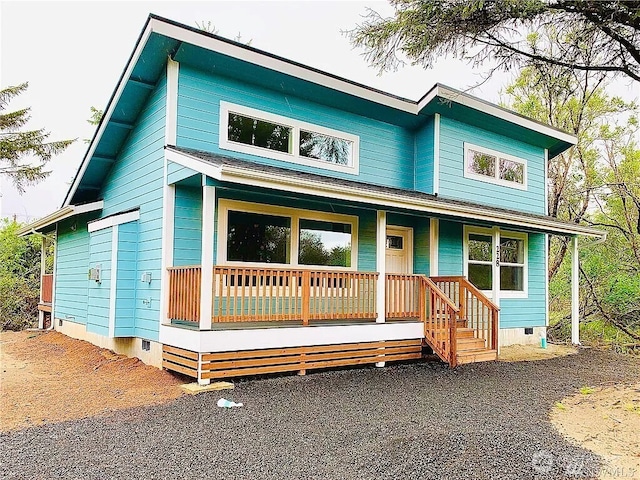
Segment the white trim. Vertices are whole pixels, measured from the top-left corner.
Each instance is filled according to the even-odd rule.
[[[278,216],[286,217],[291,219],[291,240],[290,263],[286,264],[272,263],[267,264],[274,267],[312,267],[317,270],[334,270],[357,271],[358,265],[358,236],[359,220],[357,216],[293,208],[234,200],[220,199],[218,203],[218,226],[216,263],[224,265],[253,266],[264,268],[265,263],[247,262],[235,262],[227,261],[227,240],[228,212],[230,210]],[[299,223],[301,219],[337,222],[351,225],[351,267],[311,265],[299,265],[298,260]]]
[[[549,215],[549,208],[548,200],[549,196],[548,173],[548,166],[549,160],[548,155],[548,149],[544,148],[544,195],[545,211],[545,215]]]
[[[439,218],[430,218],[429,242],[430,256],[430,276],[438,276],[439,266]]]
[[[545,259],[544,265],[545,265],[544,271],[545,283],[545,326],[549,326],[550,317],[549,302],[549,281],[548,277],[549,267],[549,251],[548,247],[549,243],[549,234],[544,234],[544,239],[545,245],[544,249]]]
[[[212,186],[202,185],[202,237],[201,244],[202,248],[201,257],[201,298],[199,326],[200,330],[207,330],[211,329],[213,309],[213,279],[215,228],[215,216],[216,194],[215,187]],[[217,237],[226,237],[226,229],[224,234]],[[203,177],[203,183],[206,182],[206,177]]]
[[[433,170],[433,194],[438,196],[440,188],[440,114],[435,112],[434,117],[434,147]]]
[[[355,175],[359,174],[359,136],[290,118],[241,105],[220,101],[219,145],[221,149],[244,153],[322,169],[342,172]],[[251,145],[244,144],[228,140],[228,121],[230,112],[248,116],[259,120],[263,120],[291,128],[292,137],[290,141],[292,145],[290,153],[281,152]],[[352,143],[351,165],[340,165],[303,156],[299,153],[299,147],[300,129],[345,140]]]
[[[173,265],[174,257],[174,238],[175,216],[175,185],[167,185],[165,180],[163,188],[163,212],[162,235],[162,245],[161,280],[160,293],[161,297],[160,316],[159,320],[161,324],[171,322],[167,317],[169,302],[169,296],[165,293],[168,291],[169,279],[169,273],[167,269]],[[167,161],[165,157],[165,179],[166,181]]]
[[[376,300],[376,304],[377,314],[376,323],[385,323],[386,317],[386,306],[385,302],[386,296],[386,237],[387,233],[386,224],[386,211],[378,209],[376,219],[376,269],[379,275],[377,283]]]
[[[579,272],[578,239],[576,235],[571,241],[571,338],[572,344],[580,345],[579,330]]]
[[[415,339],[424,338],[424,324],[420,322],[410,322],[378,324],[373,322],[366,324],[344,325],[330,325],[265,328],[202,331],[187,329],[169,325],[160,325],[159,338],[160,343],[203,353],[274,348],[280,348],[365,342]]]
[[[21,228],[17,232],[18,237],[30,234],[35,231],[40,230],[48,226],[68,218],[85,213],[101,210],[105,203],[101,200],[95,202],[79,205],[70,205],[62,208],[48,215]]]
[[[437,200],[411,198],[398,194],[387,192],[383,193],[359,188],[352,185],[328,184],[293,176],[229,166],[218,166],[188,154],[169,150],[168,156],[170,160],[206,174],[218,180],[239,184],[274,189],[280,189],[293,193],[300,193],[341,200],[370,203],[383,206],[469,219],[494,223],[498,222],[523,228],[544,229],[557,234],[566,235],[578,234],[600,238],[604,237],[604,233],[596,229],[575,224],[558,225],[552,218],[547,221],[512,212],[499,212],[485,209],[480,206],[447,203]]]
[[[118,106],[119,100],[131,76],[141,54],[153,30],[153,26],[149,22],[142,34],[135,50],[133,53],[120,82],[117,86],[110,103],[108,110],[104,112],[103,118],[84,158],[71,187],[68,192],[63,202],[63,206],[67,206],[73,197],[85,173],[89,163],[112,116],[116,107]]]
[[[495,150],[469,143],[464,141],[464,177],[497,185],[524,190],[528,189],[528,175],[527,160]],[[469,155],[471,151],[489,155],[496,158],[496,163],[494,167],[495,172],[493,177],[486,175],[475,173],[469,171]],[[523,184],[499,178],[500,172],[500,160],[502,159],[523,165]]]
[[[138,220],[140,217],[140,211],[138,210],[128,212],[114,215],[101,219],[89,222],[87,226],[89,234],[90,233],[103,229],[125,223]]]
[[[115,335],[116,308],[117,292],[118,250],[118,233],[119,229],[118,224],[112,225],[111,248],[110,288],[109,299],[108,330],[109,334],[107,335],[112,339]]]
[[[470,234],[477,234],[491,237],[492,241],[492,253],[491,260],[483,262],[476,261],[472,263],[479,264],[492,265],[492,291],[483,290],[483,293],[489,297],[499,306],[500,298],[512,298],[517,299],[528,298],[528,267],[529,263],[528,248],[528,234],[526,233],[504,230],[497,227],[487,228],[465,225],[463,227],[463,275],[468,279],[469,253],[469,248],[468,243]],[[498,261],[499,257],[500,238],[518,239],[523,241],[523,250],[524,264],[504,264],[507,266],[522,266],[523,270],[523,291],[500,290],[500,267],[503,265]]]
[[[54,250],[53,255],[54,259],[53,264],[53,279],[52,292],[51,315],[51,329],[55,329],[55,321],[56,289],[56,279],[57,271],[58,253],[58,249],[57,245],[58,241],[58,224],[56,224],[55,229]]]
[[[166,104],[165,121],[165,144],[172,145],[176,145],[177,135],[177,115],[178,95],[179,63],[168,57],[167,64]]]

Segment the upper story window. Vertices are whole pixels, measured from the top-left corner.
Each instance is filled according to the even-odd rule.
[[[225,102],[220,102],[220,148],[290,162],[331,170],[340,171],[353,174],[359,174],[359,137],[350,134],[250,108]]]
[[[527,190],[527,172],[525,160],[479,146],[466,143],[464,144],[465,156],[465,177],[520,189]]]

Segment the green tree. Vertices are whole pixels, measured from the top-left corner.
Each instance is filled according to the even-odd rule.
[[[575,70],[621,74],[640,82],[640,2],[616,0],[495,0],[491,1],[471,0],[389,0],[395,11],[393,18],[384,18],[373,10],[369,10],[364,22],[348,33],[353,45],[365,49],[365,55],[369,62],[382,71],[395,68],[401,63],[400,54],[414,63],[430,68],[441,58],[451,56],[472,62],[476,66],[488,62],[495,63],[494,69],[510,70],[526,63],[545,63]],[[555,27],[555,49],[542,51],[528,48],[522,32],[540,30],[551,26]]]
[[[104,111],[93,106],[90,106],[90,116],[88,120],[87,118],[87,123],[93,126],[97,127],[100,123],[104,115]],[[91,139],[83,139],[84,143],[89,144],[91,141]]]
[[[605,72],[587,72],[545,63],[532,62],[523,68],[515,81],[505,89],[504,104],[519,113],[577,135],[577,145],[559,156],[548,160],[548,211],[551,216],[580,224],[586,217],[595,197],[596,190],[603,182],[599,170],[603,162],[602,154],[607,149],[602,135],[606,126],[622,115],[632,115],[637,104],[606,94],[607,77]],[[549,278],[553,279],[567,254],[568,242],[567,237],[552,237],[550,248]],[[545,44],[548,50],[554,50],[555,28],[549,27],[529,36],[528,40],[531,50],[541,50]],[[629,121],[633,124],[634,120],[632,116]]]
[[[39,300],[40,271],[40,259],[41,255],[40,238],[36,236],[31,236],[27,238],[17,236],[17,232],[21,225],[16,222],[5,219],[0,222],[0,299],[0,330],[19,330],[33,325],[37,321],[38,313],[37,307]]]
[[[4,113],[11,99],[26,91],[29,84],[25,82],[19,85],[8,87],[0,91],[0,174],[9,177],[19,192],[24,192],[26,186],[34,184],[46,178],[50,172],[45,170],[45,166],[53,156],[62,152],[76,140],[48,141],[50,134],[43,129],[36,130],[20,131],[28,122],[30,118],[30,107],[10,112]]]

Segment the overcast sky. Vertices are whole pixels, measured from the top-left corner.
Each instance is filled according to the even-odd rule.
[[[82,139],[91,137],[94,129],[87,122],[90,106],[104,109],[149,13],[153,13],[190,25],[210,21],[223,36],[234,38],[240,33],[243,41],[251,40],[252,46],[407,98],[418,99],[437,81],[459,89],[465,89],[481,81],[481,72],[454,60],[443,62],[429,72],[419,67],[408,67],[380,76],[366,64],[359,51],[353,50],[342,32],[361,22],[367,6],[387,16],[393,12],[386,2],[336,1],[285,1],[127,2],[114,1],[106,2],[0,2],[0,87],[29,81],[29,91],[11,102],[9,110],[28,106],[32,108],[32,119],[28,128],[44,127],[51,132],[51,139],[80,138],[68,150],[50,162],[51,177],[20,197],[6,180],[0,179],[0,216],[17,215],[19,220],[31,220],[58,209],[87,148]],[[500,75],[472,93],[494,102],[499,101],[499,90],[510,81],[510,76]],[[625,84],[619,87],[626,98],[638,97],[638,85]]]

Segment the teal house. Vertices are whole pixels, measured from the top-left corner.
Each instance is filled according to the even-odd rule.
[[[573,258],[574,340],[577,344],[577,236],[603,236],[600,231],[548,217],[546,183],[548,160],[574,145],[574,136],[438,83],[418,101],[401,98],[154,15],[148,18],[60,210],[24,228],[23,233],[39,232],[55,244],[54,272],[43,279],[42,318],[59,332],[141,359],[147,363],[192,376],[204,384],[216,378],[363,364],[375,364],[420,358],[428,351],[451,365],[496,359],[498,348],[515,343],[539,343],[548,323],[547,240],[549,234],[571,237]]]

